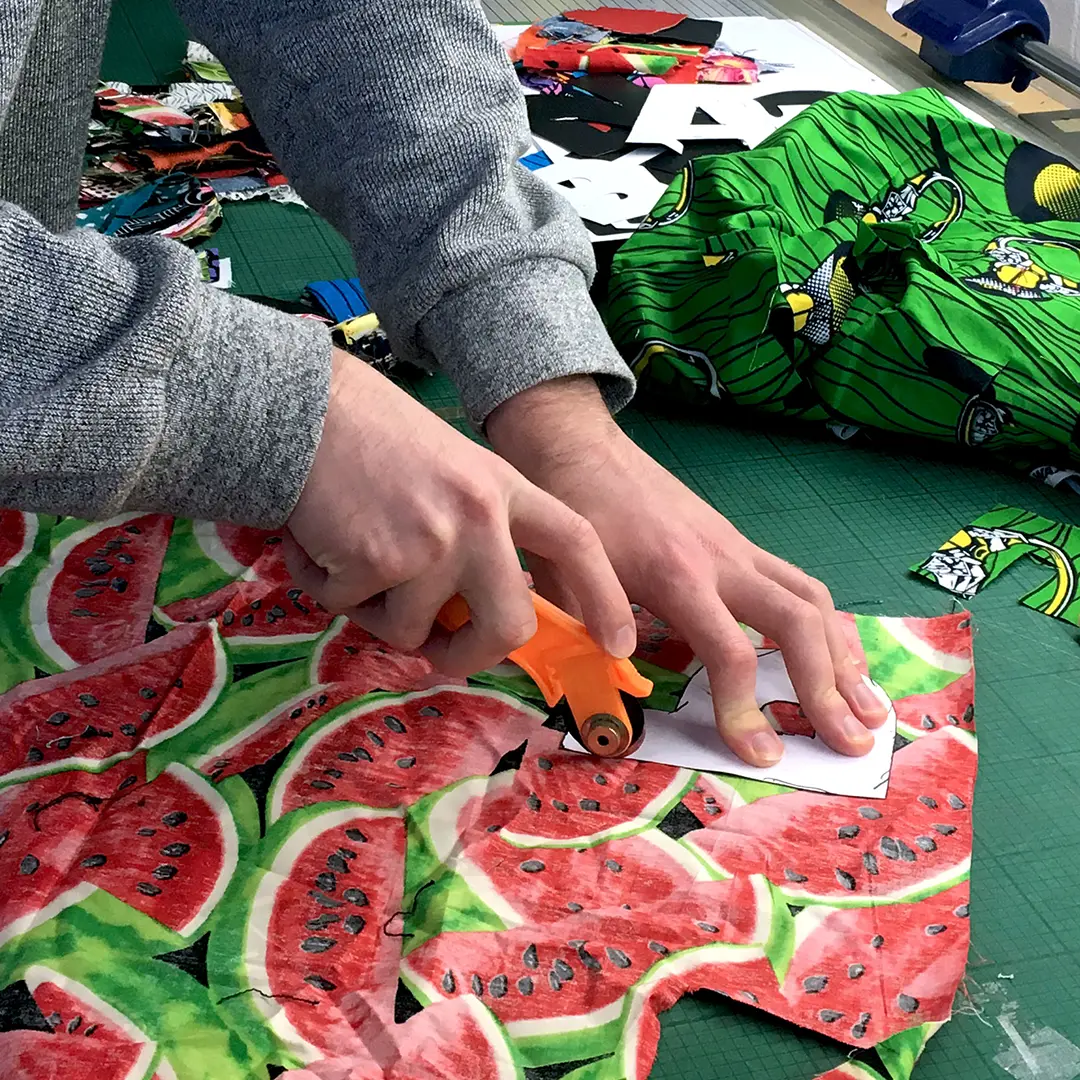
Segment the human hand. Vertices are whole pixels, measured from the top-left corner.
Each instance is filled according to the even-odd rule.
[[[433,663],[449,675],[467,675],[498,662],[532,636],[536,628],[534,611],[514,543],[553,565],[578,598],[584,620],[594,638],[613,655],[626,657],[637,644],[629,603],[594,529],[585,519],[522,477],[511,465],[459,433],[380,374],[348,354],[335,350],[328,411],[314,464],[288,526],[293,541],[285,554],[296,583],[330,611],[345,613],[370,632],[400,649],[424,648]],[[457,592],[468,601],[472,620],[453,635],[431,633],[441,605]]]
[[[752,765],[771,765],[782,756],[783,744],[755,704],[756,655],[740,621],[778,642],[801,706],[822,739],[840,753],[857,756],[868,752],[874,740],[868,729],[883,725],[887,712],[855,668],[827,587],[796,568],[748,541],[735,527],[635,445],[611,419],[592,379],[579,377],[542,384],[505,402],[488,420],[487,431],[496,449],[531,479],[591,521],[630,597],[670,624],[685,638],[708,670],[718,729],[733,752]],[[574,611],[574,586],[554,565],[530,563],[538,588],[559,605]]]

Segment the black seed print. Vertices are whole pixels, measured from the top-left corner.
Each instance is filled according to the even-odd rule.
[[[333,947],[336,943],[334,939],[322,936],[314,935],[307,938],[301,943],[300,948],[307,953],[323,953]]]

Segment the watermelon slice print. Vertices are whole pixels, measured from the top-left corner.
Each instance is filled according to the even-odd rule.
[[[344,707],[304,730],[275,780],[267,803],[272,821],[298,807],[331,800],[348,800],[371,806],[402,806],[466,776],[491,773],[504,755],[525,743],[552,748],[562,736],[542,726],[545,715],[495,691],[451,687],[400,696],[384,695],[357,706]]]
[[[157,1046],[127,1018],[80,983],[40,965],[27,968],[25,982],[48,1027],[48,1031],[22,1029],[0,1032],[0,1064],[4,1076],[19,1080],[52,1080],[60,1076],[83,1076],[103,1080],[143,1080],[155,1056]]]
[[[437,682],[446,685],[465,685],[465,681],[450,679],[435,670],[429,660],[417,653],[396,650],[377,639],[344,616],[338,616],[319,640],[312,653],[311,666],[311,682],[316,683],[341,683],[353,687],[356,697],[375,690],[394,692],[430,688]]]
[[[21,564],[33,549],[38,531],[38,520],[37,515],[16,510],[0,510],[0,577]]]
[[[871,676],[893,700],[911,695],[936,693],[971,671],[973,664],[969,613],[961,612],[932,619],[855,616],[855,621],[866,655]]]
[[[14,646],[41,669],[53,672],[67,670],[118,653],[143,642],[153,609],[155,587],[169,537],[171,519],[157,515],[126,514],[102,523],[64,522],[53,530],[48,562],[35,576],[18,576],[5,591],[5,604],[21,612],[22,623],[11,631]]]
[[[505,841],[523,847],[586,847],[642,831],[662,819],[692,785],[695,773],[645,762],[606,760],[559,750],[546,755],[530,755],[515,774],[514,791],[518,801],[518,813],[499,833]]]
[[[299,810],[279,823],[249,856],[255,871],[229,891],[222,905],[223,918],[212,934],[209,968],[213,992],[226,1000],[228,1019],[242,1025],[253,1008],[263,1016],[287,1052],[302,1064],[327,1055],[363,1052],[356,1030],[360,1014],[371,1012],[384,1023],[392,1018],[400,940],[383,933],[387,921],[400,910],[405,839],[401,811],[335,804]]]
[[[762,799],[724,815],[713,826],[688,835],[685,842],[721,873],[764,873],[792,903],[824,903],[840,906],[867,906],[915,899],[931,895],[968,877],[972,841],[971,808],[975,770],[975,738],[956,727],[944,727],[895,753],[888,796],[865,806],[858,799],[798,792]]]
[[[667,883],[640,903],[619,903],[627,896],[637,900],[650,886],[611,891],[606,900],[596,891],[583,911],[572,901],[559,912],[547,910],[529,920],[529,925],[507,931],[440,934],[409,953],[402,965],[402,978],[421,1002],[470,994],[485,1001],[513,1038],[547,1042],[575,1031],[575,1050],[582,1058],[605,1052],[606,1027],[623,1013],[624,995],[654,964],[670,954],[717,942],[764,944],[772,934],[773,911],[770,890],[764,879],[743,878],[697,885],[693,890],[668,890]],[[630,877],[641,871],[655,889],[654,870],[647,861],[635,866],[628,861],[621,872]],[[525,909],[526,901],[520,893],[510,900]],[[629,861],[629,847],[616,854]]]
[[[155,619],[167,627],[214,620],[233,655],[254,660],[285,659],[306,655],[312,643],[329,628],[333,617],[292,583],[281,553],[281,534],[231,525],[194,522],[170,551],[167,566],[158,590],[158,605],[154,610]]]
[[[220,695],[229,673],[221,642],[212,626],[186,627],[150,643],[132,648],[76,669],[19,685],[0,697],[0,726],[8,735],[0,747],[0,786],[62,769],[100,769],[174,736],[201,720]]]
[[[638,635],[638,646],[634,655],[659,667],[678,672],[690,672],[696,663],[692,649],[669,625],[638,605],[633,605]]]
[[[340,1080],[344,1075],[350,1080],[446,1080],[450,1078],[476,1077],[485,1080],[523,1080],[523,1074],[506,1034],[487,1009],[475,998],[464,997],[425,1008],[402,1025],[390,1028],[360,1029],[366,1052],[361,1056],[335,1056],[304,1069],[288,1074],[288,1080]]]
[[[146,784],[141,756],[101,773],[72,771],[41,777],[0,792],[0,879],[7,885],[0,903],[0,944],[25,933],[101,889],[186,937],[199,928],[220,898],[236,866],[239,844],[236,825],[225,797],[198,774],[176,763],[155,780]]]
[[[781,992],[788,1007],[780,1014],[796,1023],[855,1045],[874,1045],[919,1023],[947,1021],[957,987],[963,977],[969,944],[969,893],[966,881],[920,903],[890,905],[879,908],[829,910],[824,907],[808,907],[795,917],[795,949]]]
[[[942,727],[953,726],[969,732],[975,731],[975,700],[974,673],[973,668],[936,694],[911,695],[896,702],[897,732],[910,740],[918,739]]]

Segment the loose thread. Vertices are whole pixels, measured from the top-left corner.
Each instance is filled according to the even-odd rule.
[[[416,935],[411,932],[393,933],[389,932],[388,927],[393,920],[400,916],[404,918],[415,914],[420,896],[429,888],[435,885],[436,881],[432,879],[415,892],[411,908],[407,910],[400,910],[394,913],[384,922],[383,931],[385,936],[405,939]]]
[[[218,1000],[218,1005],[230,1000],[249,993],[256,993],[265,998],[271,1000],[281,1000],[292,1001],[313,1006],[317,1006],[320,1003],[315,999],[310,999],[282,993],[277,994],[267,993],[255,987],[251,987],[225,996]]]

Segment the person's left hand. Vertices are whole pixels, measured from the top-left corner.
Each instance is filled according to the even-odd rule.
[[[527,476],[587,518],[595,528],[629,597],[669,623],[684,637],[708,670],[718,729],[733,751],[752,765],[773,765],[782,755],[782,742],[755,704],[756,654],[739,621],[778,642],[803,711],[826,743],[840,753],[857,756],[869,751],[874,739],[868,729],[883,725],[887,712],[855,667],[827,587],[802,571],[751,543],[730,523],[632,442],[612,420],[592,379],[577,377],[541,384],[503,403],[488,420],[487,432],[496,450]],[[551,600],[574,613],[576,600],[550,564],[529,560],[538,588]]]

